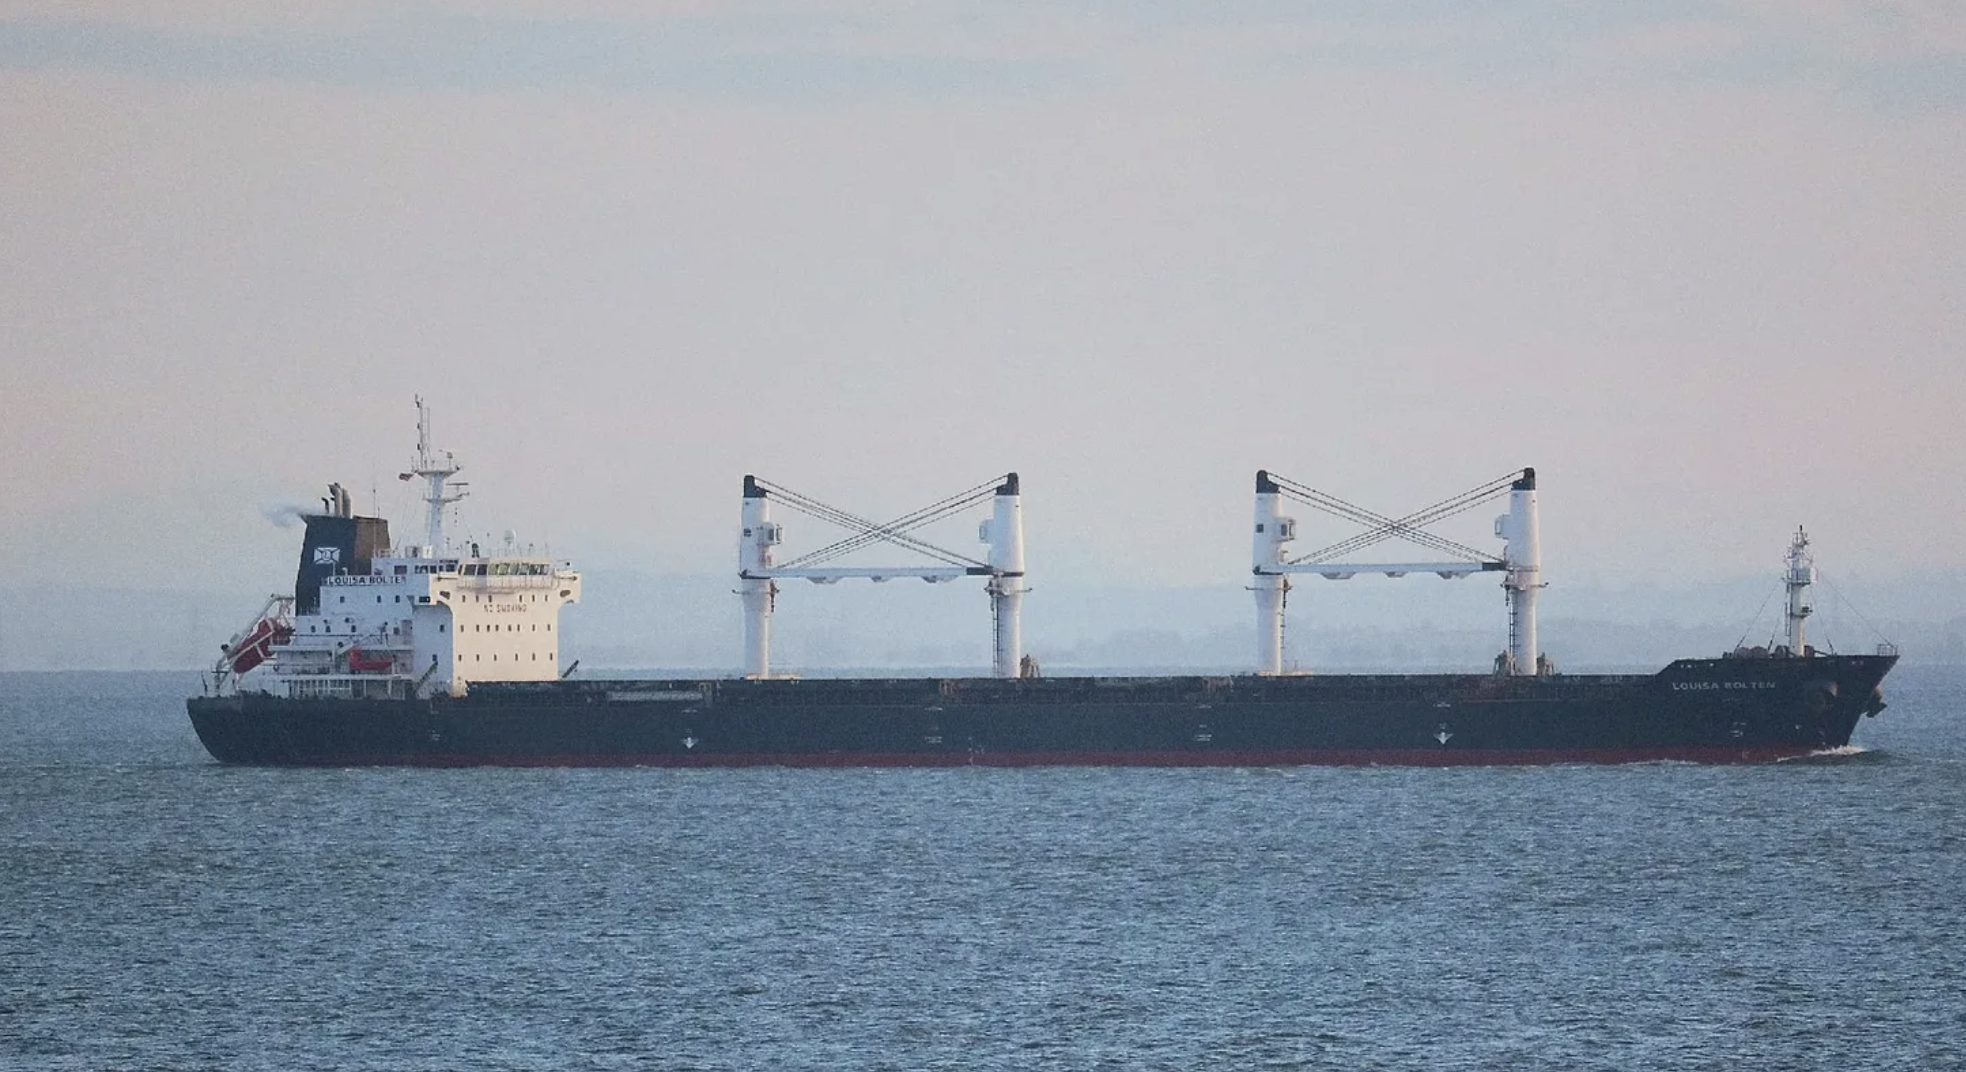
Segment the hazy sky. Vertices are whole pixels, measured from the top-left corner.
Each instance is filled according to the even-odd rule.
[[[295,546],[260,511],[338,478],[414,532],[400,485],[421,392],[474,487],[466,525],[542,538],[575,561],[689,572],[734,569],[739,478],[750,471],[867,514],[896,514],[1012,468],[1022,472],[1033,578],[1242,584],[1253,471],[1262,466],[1388,512],[1403,512],[1527,464],[1543,474],[1545,564],[1553,577],[1715,576],[1776,567],[1789,530],[1807,523],[1827,566],[1889,574],[1966,565],[1966,15],[1942,2],[1070,3],[142,3],[0,2],[0,559],[19,583],[279,587]],[[1444,534],[1489,547],[1487,510]],[[1309,546],[1349,535],[1301,514]]]

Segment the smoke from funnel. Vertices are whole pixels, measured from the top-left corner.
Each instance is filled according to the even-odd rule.
[[[282,529],[290,528],[302,518],[310,508],[306,505],[292,502],[277,502],[263,505],[259,510],[269,522]]]

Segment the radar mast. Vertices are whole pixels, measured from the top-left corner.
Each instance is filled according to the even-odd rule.
[[[445,506],[458,502],[468,494],[465,483],[459,482],[446,490],[446,481],[462,469],[450,451],[434,449],[430,444],[430,419],[427,406],[419,395],[415,399],[418,415],[417,421],[418,437],[417,451],[410,472],[426,481],[427,527],[422,557],[436,557],[445,546],[443,531],[443,510]]]
[[[1815,579],[1813,556],[1809,551],[1809,540],[1804,530],[1799,526],[1790,545],[1784,579],[1787,594],[1786,625],[1788,654],[1799,656],[1809,654],[1806,640],[1805,621],[1813,611],[1808,594]]]

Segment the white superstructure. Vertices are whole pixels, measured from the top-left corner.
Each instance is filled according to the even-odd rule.
[[[563,674],[559,610],[580,598],[579,574],[507,536],[502,545],[486,550],[475,542],[453,547],[443,535],[442,509],[463,497],[461,484],[444,485],[461,468],[450,454],[429,448],[427,411],[419,398],[419,443],[411,474],[427,481],[425,543],[390,547],[386,520],[353,516],[345,490],[332,484],[321,513],[304,515],[307,528],[293,595],[275,596],[255,622],[232,641],[214,671],[214,685],[221,690],[262,681],[262,687],[295,698],[337,697],[352,698],[462,695],[473,682],[554,680]]]
[[[291,616],[291,640],[272,649],[271,672],[290,696],[464,693],[473,681],[550,681],[560,676],[559,609],[579,597],[579,576],[546,558],[510,549],[494,554],[465,554],[455,558],[426,558],[414,547],[372,559],[368,573],[342,572],[322,580],[316,611]]]

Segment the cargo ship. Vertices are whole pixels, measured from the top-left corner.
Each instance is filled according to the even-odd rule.
[[[1526,469],[1403,517],[1382,516],[1268,472],[1257,472],[1252,554],[1257,646],[1249,674],[1046,677],[1021,649],[1020,610],[1025,587],[1020,485],[1014,472],[896,520],[876,523],[749,475],[743,483],[738,585],[744,612],[744,673],[684,679],[577,678],[560,645],[559,610],[581,596],[579,573],[511,537],[489,548],[444,539],[444,510],[464,496],[454,455],[431,447],[428,411],[418,399],[418,447],[405,478],[425,481],[423,542],[394,546],[386,519],[354,515],[346,489],[334,484],[306,524],[292,593],[274,596],[226,646],[187,709],[202,744],[220,763],[283,766],[1147,766],[1472,765],[1681,761],[1729,763],[1774,761],[1844,748],[1859,720],[1884,710],[1880,684],[1898,657],[1887,644],[1873,654],[1831,654],[1807,644],[1808,593],[1815,576],[1807,536],[1798,529],[1787,552],[1785,636],[1767,645],[1675,661],[1652,674],[1563,674],[1538,647],[1535,604],[1542,585],[1534,470]],[[1286,673],[1282,637],[1291,577],[1430,574],[1453,578],[1499,573],[1508,608],[1508,645],[1484,672],[1416,675]],[[995,633],[992,677],[801,678],[772,672],[769,633],[781,579],[827,583],[855,579],[985,580]],[[849,537],[779,563],[774,503],[849,527]],[[1360,534],[1305,556],[1287,554],[1297,523],[1281,512],[1286,498],[1358,523]],[[1430,533],[1428,524],[1505,496],[1509,505],[1494,527],[1503,552],[1490,555]],[[923,524],[987,503],[980,557],[937,547],[913,535]],[[883,543],[926,553],[937,564],[887,567],[824,564]],[[1395,538],[1440,552],[1438,561],[1374,563],[1348,561],[1367,545]]]

